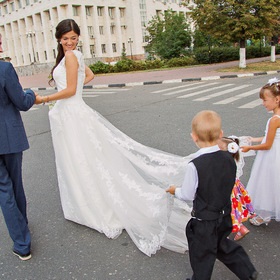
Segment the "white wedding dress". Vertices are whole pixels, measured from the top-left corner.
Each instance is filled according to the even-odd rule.
[[[62,206],[65,218],[80,224],[87,226],[105,234],[109,238],[117,238],[125,229],[137,247],[144,253],[149,256],[155,253],[161,246],[174,251],[184,253],[187,249],[187,242],[185,234],[185,227],[190,217],[190,207],[184,202],[178,200],[164,191],[171,184],[180,185],[184,177],[186,165],[190,158],[174,155],[145,146],[135,141],[120,131],[83,101],[82,94],[85,71],[83,57],[79,51],[74,50],[79,63],[77,91],[73,97],[57,101],[49,113],[50,123],[56,162],[58,181]],[[55,69],[53,75],[59,92],[66,87],[65,57],[59,64]]]

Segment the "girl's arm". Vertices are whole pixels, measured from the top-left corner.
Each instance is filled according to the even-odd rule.
[[[261,137],[250,137],[250,141],[253,143],[257,142],[261,142],[262,141],[264,137],[263,136]]]
[[[78,67],[79,67],[77,58],[73,52],[68,50],[65,54],[65,58],[66,76],[66,88],[60,91],[50,95],[41,97],[41,103],[58,100],[71,97],[72,96],[76,94],[77,83],[78,77]]]
[[[265,143],[259,144],[260,145],[249,146],[245,146],[241,147],[243,152],[247,152],[250,150],[269,150],[271,147],[273,143],[275,136],[277,128],[279,128],[280,126],[280,119],[278,118],[272,118],[269,123],[267,135]]]
[[[84,84],[86,84],[91,81],[94,77],[94,74],[91,69],[87,66],[85,66],[85,77]]]

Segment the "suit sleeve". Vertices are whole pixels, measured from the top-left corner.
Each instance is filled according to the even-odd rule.
[[[15,105],[18,110],[22,111],[26,111],[30,109],[34,104],[36,98],[34,93],[33,91],[29,89],[30,90],[23,91],[22,87],[19,82],[18,76],[13,66],[9,62],[9,64],[5,72],[5,91],[8,96],[13,104]]]

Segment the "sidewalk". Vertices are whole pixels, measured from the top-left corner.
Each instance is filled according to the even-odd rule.
[[[221,69],[231,67],[239,66],[239,61],[228,62],[208,65],[200,66],[196,66],[185,68],[179,68],[168,70],[160,70],[137,72],[131,72],[107,74],[102,74],[96,75],[94,80],[87,84],[85,88],[119,87],[141,85],[161,83],[184,82],[198,80],[210,80],[226,78],[232,78],[261,75],[274,74],[280,73],[280,69],[277,71],[250,73],[241,74],[236,72],[222,72]],[[24,76],[19,78],[23,88],[31,88],[35,90],[43,90],[52,88],[48,83],[48,77],[49,73],[41,73],[31,76]],[[247,64],[264,61],[269,61],[271,57],[263,57],[261,58],[248,59],[246,62]],[[276,58],[279,59],[280,55],[277,55]]]

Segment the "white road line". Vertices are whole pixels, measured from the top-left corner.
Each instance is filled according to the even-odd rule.
[[[197,89],[199,88],[208,86],[217,84],[217,82],[214,83],[206,84],[205,84],[189,88],[185,89],[172,92],[163,94],[164,95],[168,96],[169,95],[173,95],[179,93],[188,91]]]
[[[213,104],[227,104],[235,101],[248,96],[255,94],[259,92],[259,89],[255,89],[253,90],[239,94],[233,97],[228,98],[215,103]]]
[[[249,108],[254,108],[261,105],[262,104],[262,100],[260,99],[256,99],[258,100],[253,101],[238,107],[239,108],[244,109],[242,108],[247,108],[251,109]]]
[[[83,92],[83,95],[88,94],[86,95],[97,94],[112,94],[116,92],[110,91],[112,92],[108,91],[109,92],[101,91],[93,91],[91,92]]]
[[[176,98],[188,98],[196,95],[200,95],[199,94],[211,91],[218,89],[220,89],[226,87],[234,85],[232,84],[224,84],[226,85],[222,85],[217,87],[210,88],[197,92],[192,93],[185,95],[179,96]]]
[[[236,87],[226,90],[213,94],[209,95],[205,97],[197,98],[199,99],[194,99],[194,101],[203,101],[219,96],[229,93],[233,92],[246,87],[251,86],[249,85],[241,85],[243,86]]]
[[[84,94],[81,96],[88,98],[98,97],[100,95],[92,95],[94,94],[90,95],[88,94]]]
[[[159,90],[151,92],[152,93],[160,93],[176,89],[181,88],[185,88],[191,86],[192,86],[196,83],[192,83],[190,84],[184,85],[170,88]],[[202,84],[201,82],[200,84]]]

